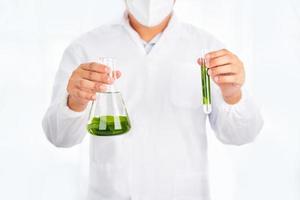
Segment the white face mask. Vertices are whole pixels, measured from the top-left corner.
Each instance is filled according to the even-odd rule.
[[[174,6],[174,0],[125,0],[128,11],[135,17],[137,21],[143,25],[148,27],[152,27],[157,25],[161,23],[172,11]]]

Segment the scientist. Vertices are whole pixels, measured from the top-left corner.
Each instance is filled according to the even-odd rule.
[[[87,33],[74,41],[65,51],[55,79],[52,102],[43,119],[43,127],[49,141],[58,147],[71,147],[81,143],[87,134],[86,128],[90,104],[96,97],[95,93],[106,90],[107,85],[116,82],[123,96],[131,121],[132,129],[127,134],[109,137],[90,136],[90,164],[88,200],[209,200],[209,191],[207,157],[206,115],[203,111],[201,101],[200,54],[203,49],[207,49],[206,60],[212,80],[212,110],[208,118],[216,137],[225,144],[242,145],[253,141],[262,128],[263,121],[258,108],[242,86],[245,80],[245,71],[242,61],[210,34],[189,24],[180,22],[173,13],[174,0],[126,0],[126,11],[124,17],[120,23],[102,26]],[[111,68],[94,62],[100,57],[114,57],[117,61],[117,81],[108,77]]]

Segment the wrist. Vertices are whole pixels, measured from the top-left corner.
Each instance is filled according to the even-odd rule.
[[[85,110],[87,106],[87,103],[83,103],[78,101],[72,97],[73,96],[68,95],[67,100],[67,106],[72,110],[76,112],[81,112]]]
[[[232,105],[237,103],[241,100],[242,96],[242,91],[240,90],[238,91],[232,95],[228,96],[224,96],[223,94],[223,98],[226,103]]]

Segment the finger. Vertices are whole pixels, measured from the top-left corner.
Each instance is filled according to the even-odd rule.
[[[98,88],[100,89],[94,90],[86,88],[82,88],[75,86],[75,88],[81,90],[85,92],[91,93],[95,94],[93,93],[100,92],[106,92],[107,88],[108,87],[104,84],[103,84]]]
[[[208,60],[219,57],[223,56],[229,53],[231,53],[226,49],[221,49],[221,50],[210,52],[205,55],[205,59]]]
[[[98,63],[92,62],[90,63],[83,64],[82,63],[81,68],[85,70],[90,71],[101,73],[108,73],[110,72],[110,68],[104,65]]]
[[[106,84],[111,84],[113,83],[113,79],[107,74],[95,72],[92,71],[82,70],[81,75],[81,77],[87,80],[98,82]]]
[[[104,84],[97,82],[90,81],[85,79],[79,79],[76,83],[77,88],[78,88],[87,92],[101,92],[106,90],[106,86]]]
[[[71,93],[70,95],[72,95],[77,98],[82,100],[86,100],[90,101],[91,100],[95,100],[96,98],[96,94],[94,93],[88,92],[75,88],[74,88]]]
[[[215,76],[227,74],[231,74],[232,75],[237,73],[238,71],[236,67],[234,67],[234,65],[229,64],[227,65],[220,66],[218,67],[210,68],[208,71],[208,73],[209,75],[214,77]]]
[[[121,72],[119,71],[113,71],[111,75],[111,76],[114,80],[118,79],[121,75]]]
[[[115,71],[115,75],[117,79],[121,77],[121,75],[122,75],[120,71]]]
[[[228,83],[226,84],[231,83],[236,84],[240,83],[238,81],[238,76],[234,75],[224,75],[222,76],[216,76],[212,79],[218,84],[224,84]]]
[[[204,63],[204,59],[203,58],[199,58],[197,61],[200,66],[202,66]]]
[[[209,60],[207,64],[207,67],[210,68],[216,67],[229,64],[232,62],[232,58],[231,56],[227,54],[228,55],[224,55],[220,57],[214,58]]]

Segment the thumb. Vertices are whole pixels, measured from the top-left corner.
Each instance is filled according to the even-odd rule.
[[[197,61],[199,65],[203,65],[204,63],[204,59],[203,58],[199,58]]]
[[[116,79],[119,79],[121,76],[121,72],[117,70],[117,71],[114,72],[115,74]]]

